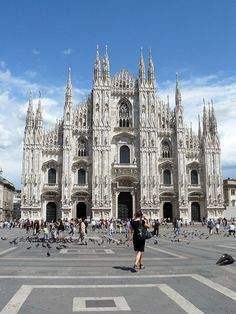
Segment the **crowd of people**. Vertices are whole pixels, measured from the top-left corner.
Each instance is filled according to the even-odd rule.
[[[183,231],[183,229],[186,225],[182,219],[175,218],[173,222],[156,219],[151,221],[144,217],[143,213],[140,210],[135,213],[134,219],[127,219],[123,220],[119,219],[101,219],[97,220],[93,219],[90,222],[90,233],[99,232],[104,232],[109,238],[113,238],[113,233],[125,233],[128,247],[133,241],[133,246],[135,253],[134,265],[131,270],[135,272],[139,269],[143,269],[144,267],[142,260],[145,247],[145,239],[140,239],[139,233],[141,228],[147,229],[152,227],[151,235],[154,237],[160,237],[160,226],[162,225],[173,224],[174,232],[177,238]],[[18,228],[24,229],[26,234],[29,234],[34,236],[38,236],[44,240],[53,242],[58,240],[62,240],[67,236],[72,237],[76,236],[81,244],[87,244],[85,240],[88,232],[88,228],[89,224],[88,220],[83,218],[77,219],[71,218],[73,219],[60,219],[50,222],[43,220],[38,220],[32,221],[28,219],[13,220],[9,222],[5,222],[1,223],[0,227],[10,229],[19,227]],[[209,235],[214,234],[212,233],[218,234],[221,227],[228,231],[228,236],[236,236],[236,227],[232,218],[229,222],[226,218],[211,219],[202,221],[202,226],[206,226],[209,231]]]

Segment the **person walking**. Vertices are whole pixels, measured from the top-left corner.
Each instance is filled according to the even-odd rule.
[[[131,222],[131,232],[130,236],[133,235],[133,244],[134,250],[136,253],[134,264],[133,269],[132,267],[132,272],[137,272],[137,268],[142,269],[144,269],[145,268],[143,264],[142,265],[142,260],[145,247],[145,240],[140,239],[139,236],[139,230],[140,226],[143,226],[144,228],[148,228],[150,227],[147,220],[143,215],[142,211],[140,210],[135,213],[135,217],[134,218]]]
[[[153,236],[159,237],[157,236],[159,236],[159,230],[160,224],[159,219],[155,219],[153,225],[154,230],[153,231]]]

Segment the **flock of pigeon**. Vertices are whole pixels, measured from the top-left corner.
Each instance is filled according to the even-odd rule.
[[[89,243],[100,246],[104,244],[123,245],[127,245],[127,239],[125,235],[121,234],[119,239],[114,238],[116,237],[111,237],[105,234],[97,234],[96,236],[86,237],[82,243],[78,237],[70,237],[68,236],[62,239],[52,240],[45,241],[44,238],[39,236],[40,235],[35,236],[17,237],[12,239],[5,237],[1,237],[1,240],[6,241],[8,240],[10,245],[18,245],[18,243],[23,242],[30,243],[25,249],[29,250],[33,247],[37,248],[41,246],[45,249],[47,258],[51,256],[52,249],[55,249],[59,251],[70,247],[70,244],[85,245],[89,245]],[[179,234],[175,233],[173,229],[168,226],[164,228],[166,229],[162,228],[158,238],[154,237],[146,241],[152,241],[154,245],[158,245],[159,238],[161,238],[172,243],[179,242],[188,245],[193,241],[200,240],[206,240],[212,237],[229,237],[228,230],[224,229],[220,230],[218,234],[209,234],[207,229],[203,231],[202,229],[185,229]],[[231,264],[235,261],[233,257],[225,253],[219,259],[216,264],[221,265]]]

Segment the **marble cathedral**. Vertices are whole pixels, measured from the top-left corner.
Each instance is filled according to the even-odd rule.
[[[203,116],[196,135],[184,122],[183,107],[178,80],[176,78],[175,101],[173,109],[158,96],[151,53],[149,55],[147,77],[145,73],[145,66],[141,49],[138,78],[136,80],[126,69],[111,77],[107,49],[101,65],[98,49],[96,56],[92,90],[86,101],[75,106],[72,97],[72,87],[70,69],[66,88],[63,118],[55,124],[55,129],[48,131],[43,130],[43,118],[40,98],[34,115],[32,98],[30,97],[27,111],[23,150],[22,191],[21,213],[23,218],[53,220],[59,218],[77,218],[88,217],[97,219],[120,218],[131,218],[137,209],[141,209],[147,217],[172,220],[176,217],[188,221],[192,220],[197,221],[206,218],[223,216],[224,207],[220,155],[221,154],[219,137],[213,105],[203,108]]]

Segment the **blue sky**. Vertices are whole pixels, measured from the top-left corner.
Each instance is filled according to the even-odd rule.
[[[114,1],[102,0],[98,1],[62,0],[0,0],[0,36],[1,40],[0,59],[0,166],[3,170],[3,176],[9,179],[19,188],[20,184],[22,145],[27,99],[31,89],[36,106],[39,89],[42,93],[45,127],[51,127],[57,118],[62,116],[65,87],[68,67],[72,67],[72,74],[75,102],[85,97],[91,87],[96,44],[100,46],[100,54],[103,55],[107,43],[110,61],[112,75],[126,67],[133,76],[137,76],[138,70],[139,48],[143,47],[144,56],[147,62],[148,48],[152,50],[159,95],[165,100],[168,94],[173,99],[175,75],[177,71],[180,77],[183,103],[185,110],[186,121],[190,120],[196,125],[198,114],[202,113],[202,99],[205,98],[207,102],[213,99],[217,116],[222,146],[222,164],[224,177],[236,177],[236,152],[233,130],[236,117],[236,43],[235,39],[236,27],[236,1],[232,0],[223,1],[213,0],[158,0],[136,1],[126,0]]]

